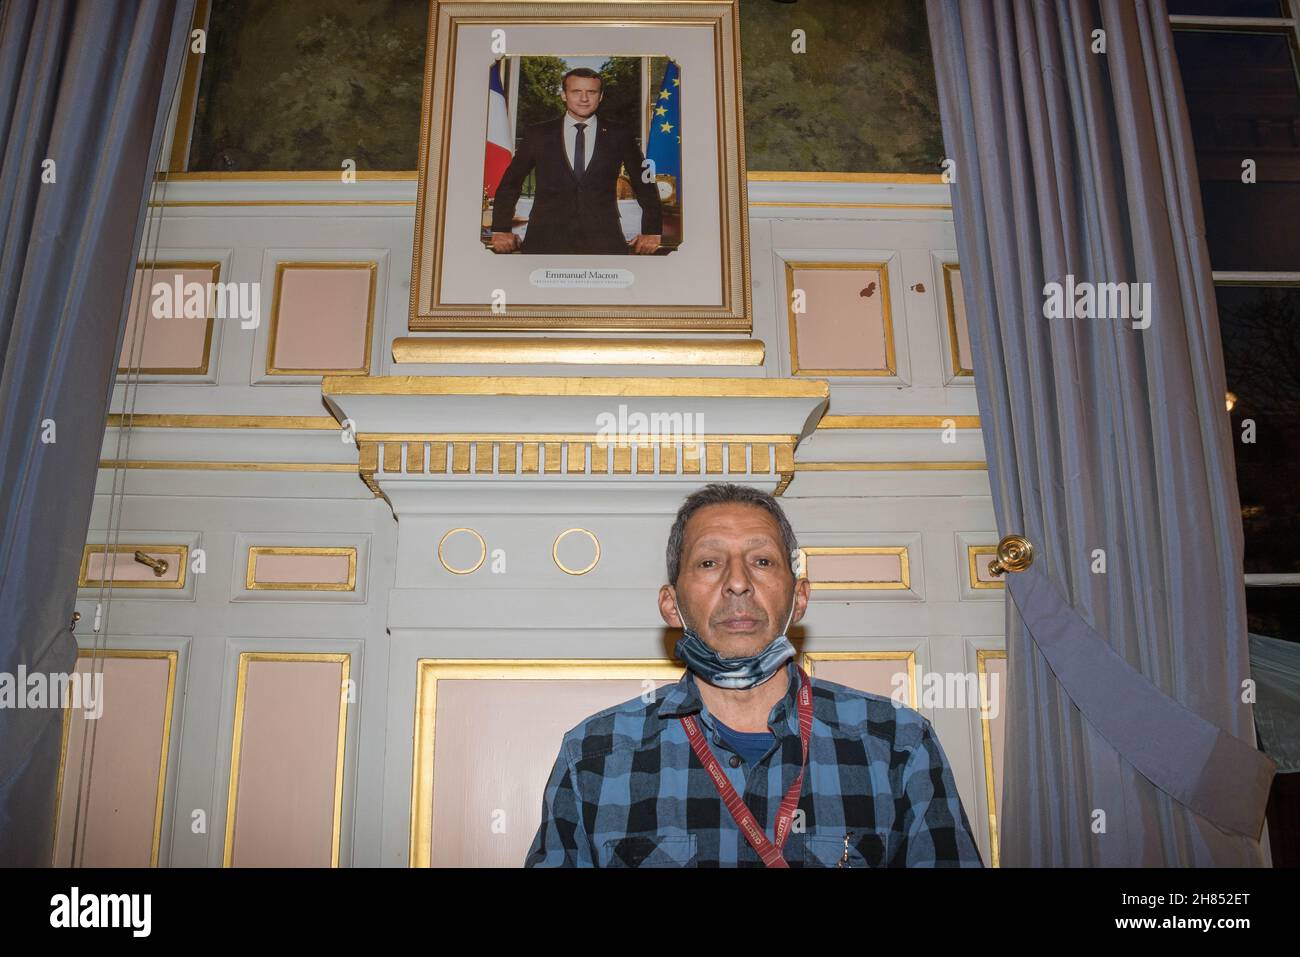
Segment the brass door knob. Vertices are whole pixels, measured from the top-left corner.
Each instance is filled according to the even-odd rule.
[[[1006,572],[1019,572],[1028,568],[1033,562],[1033,545],[1021,535],[1008,535],[1001,539],[997,547],[997,558],[988,565],[991,575],[1000,576]]]

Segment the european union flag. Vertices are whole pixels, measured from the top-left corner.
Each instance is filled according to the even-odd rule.
[[[671,194],[660,185],[660,194],[666,205],[681,205],[681,132],[680,87],[679,68],[675,61],[669,60],[659,92],[650,110],[649,134],[646,156],[653,161],[657,179],[662,184],[667,181],[672,187]]]

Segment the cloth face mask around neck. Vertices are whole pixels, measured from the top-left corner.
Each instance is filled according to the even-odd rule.
[[[770,680],[787,660],[796,653],[786,634],[793,616],[793,601],[785,629],[756,655],[742,658],[721,658],[713,648],[709,647],[687,623],[677,606],[678,615],[683,624],[683,636],[675,647],[675,654],[695,674],[712,685],[729,689],[749,689]]]

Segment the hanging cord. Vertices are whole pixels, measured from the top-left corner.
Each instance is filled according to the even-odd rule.
[[[89,678],[92,688],[98,686],[101,695],[97,705],[103,718],[104,698],[103,683],[104,649],[112,607],[112,594],[121,528],[121,516],[125,495],[125,482],[139,388],[140,370],[150,315],[153,281],[168,182],[166,138],[161,141],[150,186],[150,196],[141,248],[146,264],[134,315],[130,317],[129,356],[123,391],[123,415],[117,434],[108,507],[108,521],[104,532],[105,552],[93,627],[94,634]],[[84,866],[90,795],[86,783],[92,780],[99,721],[93,720],[88,733],[88,745],[84,737],[77,784],[70,863],[74,868]],[[167,116],[174,116],[184,65],[173,80]],[[187,30],[184,41],[188,48],[190,34]],[[133,267],[133,281],[140,271]]]

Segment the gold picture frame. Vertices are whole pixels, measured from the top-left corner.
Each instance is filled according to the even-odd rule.
[[[410,331],[501,331],[516,330],[752,332],[746,179],[737,0],[664,0],[520,3],[503,0],[431,0],[422,112],[409,321]],[[708,95],[682,94],[682,180],[689,211],[683,215],[681,244],[668,255],[495,255],[472,236],[482,224],[483,154],[490,68],[498,56],[576,56],[669,56],[680,65],[682,90],[700,90]],[[589,274],[571,275],[586,268],[617,272],[620,287],[596,285]],[[494,30],[504,37],[505,49],[489,47]],[[474,82],[482,66],[482,84]]]

